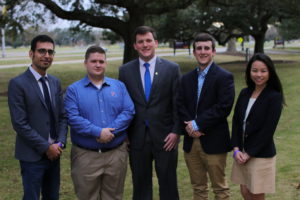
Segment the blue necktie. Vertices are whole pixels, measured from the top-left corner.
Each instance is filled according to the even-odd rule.
[[[41,81],[44,95],[45,102],[47,106],[49,114],[50,122],[50,136],[52,139],[56,139],[55,126],[55,122],[54,115],[51,103],[51,101],[48,88],[46,84],[46,79],[45,77],[41,77],[40,80]]]
[[[144,81],[145,93],[146,99],[148,102],[149,98],[151,89],[151,78],[149,69],[150,65],[149,63],[144,63],[144,66],[146,69],[144,76]]]

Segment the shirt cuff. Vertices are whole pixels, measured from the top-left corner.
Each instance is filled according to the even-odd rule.
[[[194,119],[192,122],[192,126],[194,131],[199,131],[199,128]]]
[[[101,134],[102,128],[96,127],[95,126],[92,130],[92,135],[97,138],[101,136]]]

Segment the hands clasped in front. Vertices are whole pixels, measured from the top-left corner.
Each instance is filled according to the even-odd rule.
[[[238,150],[236,150],[233,157],[234,157],[234,158],[238,164],[245,164],[250,158],[249,154],[245,153],[247,152],[242,152]]]
[[[204,133],[200,131],[196,131],[194,130],[192,125],[192,121],[186,121],[184,122],[186,125],[185,130],[186,130],[189,136],[195,138],[199,138],[201,136],[205,135]]]
[[[54,160],[58,159],[61,155],[63,151],[63,149],[58,145],[60,144],[54,143],[56,144],[51,144],[48,149],[47,148],[46,154],[49,160],[53,161]]]
[[[116,129],[114,128],[103,128],[101,132],[100,137],[96,138],[96,141],[99,143],[107,143],[113,140],[115,136],[114,137],[113,131]]]

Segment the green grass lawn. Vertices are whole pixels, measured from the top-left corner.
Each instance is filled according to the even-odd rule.
[[[277,71],[282,81],[287,105],[284,109],[275,136],[275,140],[277,147],[277,173],[276,186],[277,192],[272,195],[268,195],[266,199],[277,200],[300,200],[300,190],[295,189],[300,181],[300,144],[300,133],[300,101],[299,96],[300,86],[299,82],[300,78],[300,65],[299,67],[300,56],[292,54],[290,55],[270,55],[273,59],[280,62],[276,62]],[[22,193],[22,188],[21,179],[18,161],[14,159],[14,150],[15,134],[11,126],[6,96],[8,80],[22,72],[27,68],[23,67],[22,68],[4,69],[0,69],[0,151],[2,154],[0,160],[0,200],[14,200],[21,199]],[[236,56],[222,55],[217,55],[215,59],[217,63],[222,63],[222,67],[226,68],[234,74],[237,96],[241,88],[245,87],[244,78],[245,63],[242,62],[245,58]],[[64,89],[73,82],[81,78],[86,74],[82,64],[69,64],[65,65],[53,65],[48,72],[60,78]],[[62,178],[61,185],[61,200],[76,200],[70,175],[70,144],[64,152],[61,162],[62,163],[61,172]],[[178,169],[178,183],[181,200],[192,200],[192,190],[187,169],[183,157],[182,147],[180,143]],[[195,60],[188,56],[166,57],[180,64],[182,73],[185,73],[196,66]],[[111,61],[108,66],[106,75],[116,78],[121,61]],[[124,200],[129,200],[132,193],[131,173],[128,167],[124,196]],[[239,186],[233,185],[229,179],[232,198],[234,200],[238,200],[242,199],[239,193]],[[227,177],[230,177],[232,161],[232,157],[230,152],[227,161]],[[154,199],[158,200],[158,186],[156,178],[154,174],[153,178],[154,186]],[[282,62],[282,59],[286,61],[290,60],[295,62]],[[211,192],[209,200],[214,198]],[[232,113],[229,118],[231,124]]]

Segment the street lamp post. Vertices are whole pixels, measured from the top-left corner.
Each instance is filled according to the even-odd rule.
[[[2,57],[3,59],[6,55],[5,50],[5,28],[1,28],[2,42],[2,48],[1,46],[2,50]]]
[[[1,47],[2,51],[2,57],[4,58],[6,56],[5,49],[5,24],[3,24],[3,27],[1,29],[1,39],[2,43]],[[1,7],[0,7],[2,11],[1,13],[1,17],[5,17],[6,13],[7,13],[7,9],[5,5]]]

